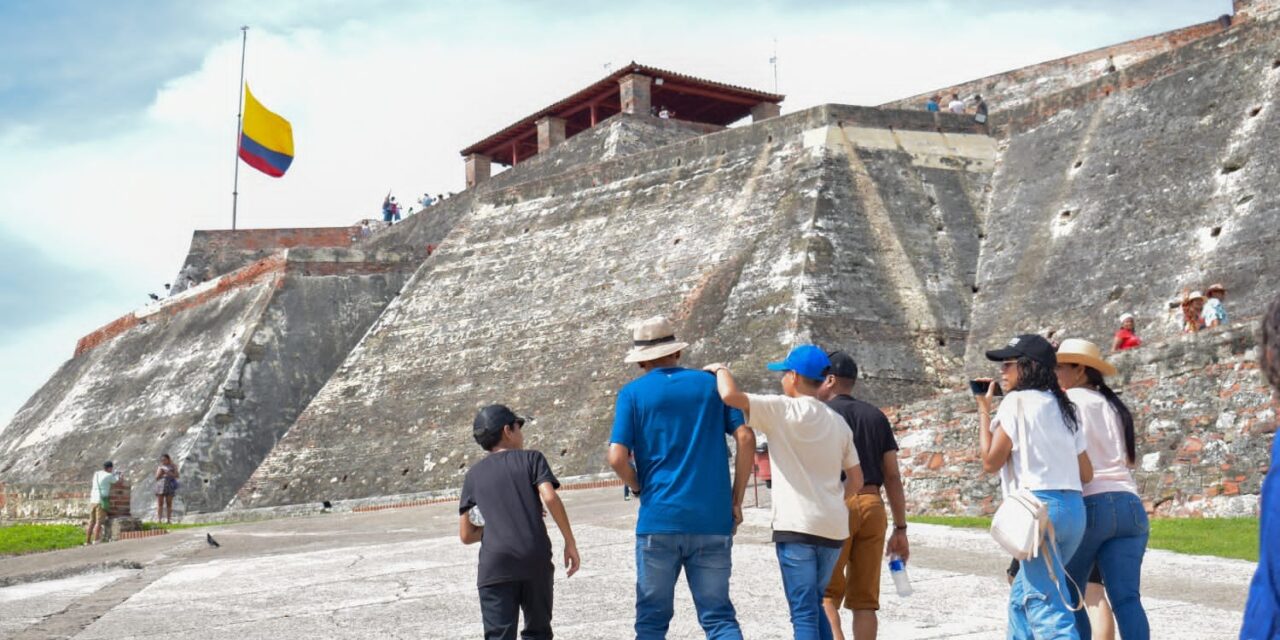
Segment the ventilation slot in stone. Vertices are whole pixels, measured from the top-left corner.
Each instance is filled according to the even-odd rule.
[[[975,293],[975,294],[979,292],[979,286],[975,285],[974,284],[971,288],[973,293]]]
[[[1253,200],[1255,196],[1252,194],[1248,194],[1243,196],[1237,201],[1236,205],[1242,205],[1247,203]]]
[[[677,167],[682,165],[682,160],[681,158],[677,158],[675,163]]]
[[[1062,220],[1066,220],[1070,218],[1073,212],[1069,210],[1065,210],[1060,213],[1060,217]]]
[[[945,347],[946,346],[946,342],[945,338],[941,337],[940,337],[938,338],[937,339],[937,346],[941,347]]]
[[[567,448],[563,448],[560,452],[560,456],[562,457],[566,455],[567,453]]]
[[[1249,112],[1249,117],[1255,117],[1259,115],[1261,111],[1262,107],[1258,106],[1253,108]]]
[[[1275,59],[1277,60],[1273,60],[1271,67],[1272,69],[1276,69],[1280,68],[1280,59]]]
[[[1220,236],[1222,230],[1222,226],[1216,226],[1211,229],[1211,237],[1216,237]]]
[[[1221,173],[1225,175],[1239,171],[1247,162],[1245,159],[1231,159],[1224,163]]]
[[[1078,160],[1074,163],[1073,168],[1078,169],[1082,166],[1082,160]]]
[[[771,143],[773,142],[773,138],[770,134],[768,137],[767,135],[767,143]]]
[[[680,238],[676,238],[673,242],[673,246],[676,245],[678,245],[681,241],[681,239]]]

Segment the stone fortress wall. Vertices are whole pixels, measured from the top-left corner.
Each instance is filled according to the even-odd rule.
[[[624,113],[366,240],[353,228],[196,233],[188,261],[214,279],[93,332],[0,434],[0,494],[23,503],[0,517],[57,517],[103,457],[146,478],[160,452],[174,453],[184,471],[183,508],[192,513],[452,489],[480,454],[467,428],[477,406],[499,400],[535,416],[527,437],[562,476],[601,472],[615,393],[636,371],[622,364],[630,322],[659,312],[673,316],[692,365],[727,359],[753,391],[772,391],[777,384],[761,367],[801,340],[851,350],[865,372],[857,394],[889,409],[901,441],[913,511],[975,513],[990,511],[997,488],[974,459],[976,419],[963,379],[989,369],[980,352],[1020,331],[1037,330],[1106,343],[1120,312],[1134,311],[1148,345],[1121,357],[1120,387],[1140,418],[1143,496],[1162,514],[1252,513],[1278,405],[1257,371],[1252,322],[1280,289],[1274,243],[1280,202],[1262,186],[1276,182],[1280,52],[1274,1],[1239,2],[1233,26],[1205,24],[977,81],[994,108],[989,131],[964,116],[905,109],[825,105],[720,131]],[[1169,298],[1212,280],[1227,283],[1233,326],[1185,338],[1165,321]],[[147,513],[151,484],[133,476],[135,513]],[[1118,73],[1092,70],[1114,54]]]

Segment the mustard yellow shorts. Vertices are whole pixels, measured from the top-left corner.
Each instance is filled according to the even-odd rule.
[[[878,610],[881,569],[885,561],[886,530],[888,523],[886,508],[880,494],[859,494],[855,499],[857,509],[850,509],[849,516],[850,538],[845,542],[829,583],[824,593],[824,599],[839,604],[842,600],[846,609],[855,610]]]

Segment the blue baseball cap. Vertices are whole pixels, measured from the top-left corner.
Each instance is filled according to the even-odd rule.
[[[820,381],[825,378],[824,371],[832,364],[825,351],[814,345],[801,345],[792,349],[785,360],[768,364],[767,369],[774,371],[793,371],[800,375],[815,381]]]

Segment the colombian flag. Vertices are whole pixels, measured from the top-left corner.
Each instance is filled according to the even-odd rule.
[[[294,151],[291,125],[288,121],[267,109],[253,97],[246,82],[244,111],[239,148],[239,157],[251,166],[273,177],[282,177],[293,160]]]

